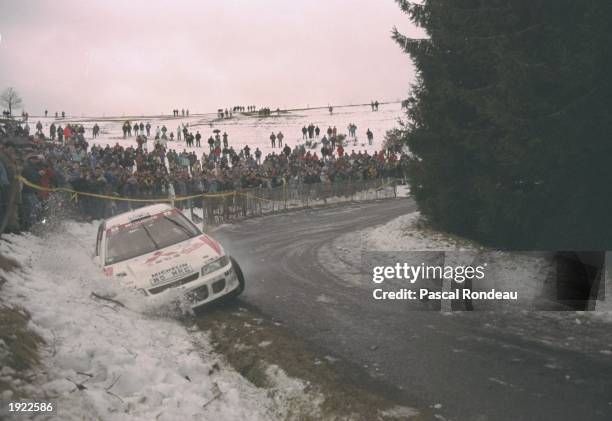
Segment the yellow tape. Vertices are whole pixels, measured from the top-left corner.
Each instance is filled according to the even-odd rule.
[[[18,180],[29,187],[40,191],[53,192],[62,192],[69,193],[72,201],[77,202],[79,195],[88,197],[92,197],[100,199],[116,201],[124,201],[145,203],[176,202],[191,200],[199,198],[209,198],[235,196],[239,195],[256,200],[267,202],[273,202],[273,200],[262,198],[249,193],[235,191],[220,193],[208,193],[196,195],[171,198],[147,199],[129,198],[118,196],[111,196],[85,192],[81,192],[66,188],[61,187],[57,188],[51,188],[38,185],[29,181],[21,176],[17,176]],[[387,182],[378,187],[368,189],[369,191],[374,190],[381,190],[393,184],[392,182]],[[286,185],[283,187],[286,193]]]
[[[172,198],[147,199],[129,198],[118,196],[111,196],[86,192],[77,191],[67,188],[60,187],[58,188],[51,188],[38,185],[29,181],[21,176],[16,177],[25,185],[36,190],[50,192],[63,192],[71,194],[71,200],[77,201],[78,196],[94,197],[100,199],[118,201],[140,202],[141,203],[178,202],[202,198],[224,197],[238,195],[249,197],[257,200],[271,202],[272,200],[258,197],[248,193],[234,191],[222,193],[210,193],[187,196],[183,196]]]

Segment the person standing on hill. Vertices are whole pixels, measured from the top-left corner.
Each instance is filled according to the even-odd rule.
[[[196,147],[201,147],[201,134],[197,130],[195,137],[196,143]]]
[[[150,132],[151,126],[149,122],[148,121],[145,127],[146,129],[147,137],[151,136],[150,135]]]
[[[278,143],[279,148],[282,148],[283,144],[282,141],[283,143],[284,136],[282,132],[280,131],[279,131],[276,137],[277,137]]]
[[[181,131],[182,131],[180,126],[181,125],[177,126],[177,141],[181,141]]]
[[[314,130],[315,134],[315,137],[318,138],[319,138],[320,134],[320,129],[317,125]]]
[[[368,128],[366,133],[369,145],[372,145],[373,143],[373,134],[370,130],[369,128]]]
[[[305,125],[302,129],[303,139],[307,139],[307,134],[308,130]]]
[[[56,131],[58,139],[59,142],[63,142],[63,129],[60,124],[58,126]]]
[[[270,136],[271,143],[271,147],[274,148],[276,147],[276,136],[274,132],[272,132]]]

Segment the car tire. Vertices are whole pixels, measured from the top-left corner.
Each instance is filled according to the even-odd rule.
[[[233,257],[230,257],[230,260],[239,282],[239,286],[231,293],[232,297],[236,297],[240,295],[244,290],[245,286],[245,281],[243,273],[241,268],[237,262]]]

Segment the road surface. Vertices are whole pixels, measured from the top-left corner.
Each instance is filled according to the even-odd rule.
[[[333,250],[335,241],[343,234],[385,223],[398,216],[417,209],[412,199],[397,199],[370,203],[341,205],[333,208],[302,211],[276,216],[249,220],[239,224],[222,226],[214,234],[241,263],[247,279],[247,288],[241,299],[271,319],[280,320],[297,336],[335,356],[362,367],[368,375],[393,387],[405,394],[408,406],[433,408],[434,412],[448,420],[612,420],[612,336],[606,324],[577,320],[575,313],[559,315],[537,315],[525,313],[495,314],[480,312],[444,314],[432,311],[410,311],[400,302],[377,302],[371,298],[371,289],[353,287],[322,263],[321,250]],[[361,253],[356,243],[354,253]]]

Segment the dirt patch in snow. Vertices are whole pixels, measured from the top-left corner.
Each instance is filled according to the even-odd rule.
[[[433,419],[428,409],[418,410],[404,406],[407,400],[406,396],[400,391],[369,377],[361,368],[329,355],[323,350],[315,349],[307,341],[297,337],[279,322],[268,318],[256,308],[239,301],[211,307],[194,321],[199,328],[208,332],[216,352],[225,356],[232,367],[255,385],[268,390],[268,396],[283,403],[282,407],[288,412],[279,415],[284,419],[293,420],[416,420]]]
[[[23,309],[16,306],[9,305],[0,298],[0,399],[17,399],[31,396],[24,388],[31,380],[34,375],[34,369],[38,367],[40,361],[39,354],[39,348],[45,344],[40,336],[28,329],[28,323],[31,316]]]

